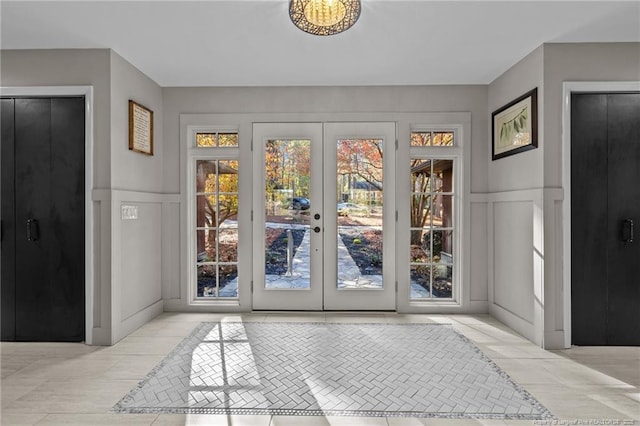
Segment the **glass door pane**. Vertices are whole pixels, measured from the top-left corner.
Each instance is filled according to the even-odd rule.
[[[325,223],[324,248],[325,255],[324,304],[326,310],[395,310],[395,265],[393,244],[395,233],[395,198],[383,196],[394,191],[395,179],[395,123],[325,123],[324,174]]]
[[[266,289],[310,289],[310,218],[311,146],[311,140],[270,139],[265,141],[264,151],[265,155],[264,174],[265,178],[265,262],[264,267]]]
[[[381,289],[383,285],[383,169],[383,139],[338,139],[336,144],[337,162],[336,184],[337,188],[337,226],[338,230],[337,247],[337,289]]]

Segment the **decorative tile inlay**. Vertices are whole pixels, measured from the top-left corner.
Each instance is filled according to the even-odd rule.
[[[239,323],[224,322],[201,324],[181,343],[135,388],[114,407],[114,411],[132,413],[185,413],[307,415],[442,417],[453,418],[543,419],[554,417],[542,405],[515,383],[471,342],[448,325],[432,324],[397,324],[263,323]]]

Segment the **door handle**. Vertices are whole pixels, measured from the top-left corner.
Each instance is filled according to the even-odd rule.
[[[319,233],[321,230],[321,228],[317,226],[313,228],[314,232]]]
[[[27,219],[27,227],[26,232],[27,240],[30,241],[37,241],[39,237],[39,230],[38,221],[35,219]]]
[[[634,239],[634,221],[631,219],[627,219],[623,220],[623,242],[628,243],[632,243]]]

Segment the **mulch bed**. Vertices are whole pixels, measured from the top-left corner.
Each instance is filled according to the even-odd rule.
[[[452,291],[450,283],[447,279],[434,276],[432,293],[434,298],[452,298]],[[411,272],[411,279],[425,289],[429,291],[429,280],[430,278],[427,270],[424,274],[416,273],[413,269]]]
[[[216,265],[203,265],[199,272],[197,279],[197,297],[206,297],[205,291],[208,287],[207,293],[213,292],[216,286]],[[218,241],[218,262],[237,262],[237,242],[226,242]],[[221,289],[236,278],[238,274],[237,265],[219,265],[219,285]],[[215,259],[215,252],[208,252],[209,259]]]
[[[272,228],[265,229],[265,247],[267,247],[265,254],[265,273],[271,275],[284,275],[287,271],[287,256],[288,242],[286,229]],[[301,229],[291,229],[293,240],[293,254],[294,256],[305,234],[305,230]]]
[[[349,253],[354,260],[362,275],[382,275],[382,230],[346,230],[339,233]]]
[[[433,288],[430,290],[430,280],[429,265],[422,265],[417,268],[411,270],[411,280],[426,289],[427,291],[432,291],[433,297],[440,298],[448,298],[452,297],[452,292],[451,281],[445,277],[441,277],[434,273],[433,282]],[[413,262],[429,262],[429,256],[418,246],[411,246],[411,258]],[[446,274],[451,275],[450,270]],[[435,268],[439,269],[440,265]],[[450,268],[453,266],[449,266],[446,268]]]

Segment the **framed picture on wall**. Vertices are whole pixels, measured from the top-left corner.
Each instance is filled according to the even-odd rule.
[[[534,89],[510,102],[492,113],[492,161],[525,151],[537,148],[538,144],[537,105],[537,88]]]
[[[129,150],[149,155],[153,155],[153,111],[134,101],[129,100]]]

